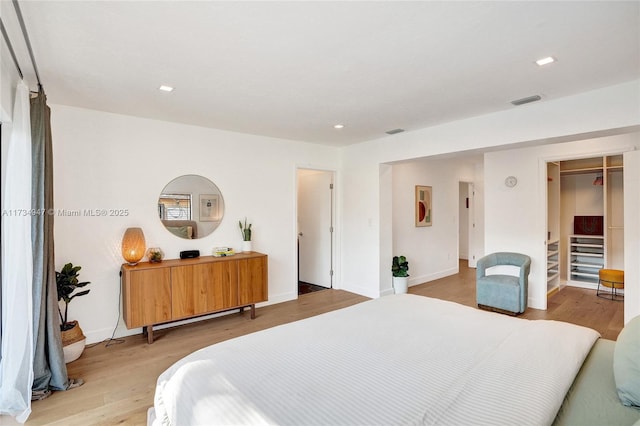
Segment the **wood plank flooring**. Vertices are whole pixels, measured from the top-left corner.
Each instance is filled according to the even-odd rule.
[[[620,301],[613,301],[597,297],[594,290],[585,289],[567,286],[548,299],[548,306],[546,311],[527,308],[525,313],[520,315],[519,318],[534,319],[544,319],[564,321],[591,328],[599,332],[603,338],[615,340],[623,327],[624,321],[624,303]],[[408,288],[410,293],[452,301],[476,308],[475,277],[476,269],[468,268],[466,261],[461,261],[458,274]]]
[[[152,406],[156,380],[160,373],[185,355],[208,345],[252,332],[309,317],[362,302],[368,298],[339,290],[330,289],[302,295],[297,300],[259,308],[255,320],[249,320],[249,312],[235,314],[174,328],[156,331],[156,341],[149,346],[141,335],[126,337],[123,343],[106,346],[104,342],[87,348],[81,358],[68,365],[69,377],[82,377],[86,383],[78,388],[63,392],[55,392],[47,399],[33,402],[29,425],[145,425],[147,408]],[[565,288],[550,299],[548,311],[527,310],[521,317],[535,319],[552,319],[572,322],[594,328],[607,338],[615,340],[623,324],[623,303],[597,298],[593,291],[574,288]],[[459,274],[409,288],[411,293],[454,301],[475,307],[475,270],[467,268],[462,262]],[[0,415],[0,425],[18,424],[10,417]]]

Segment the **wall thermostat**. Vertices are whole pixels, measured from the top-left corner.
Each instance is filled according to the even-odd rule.
[[[505,180],[505,185],[510,188],[515,187],[517,184],[517,178],[514,176],[508,176]]]

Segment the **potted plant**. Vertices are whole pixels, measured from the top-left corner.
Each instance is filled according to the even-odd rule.
[[[245,252],[251,252],[252,250],[251,240],[252,232],[251,228],[253,224],[249,223],[247,226],[247,220],[245,216],[244,224],[239,220],[239,228],[240,228],[243,240],[242,251]]]
[[[91,290],[75,291],[91,283],[89,282],[80,282],[78,278],[81,267],[75,266],[71,263],[66,263],[60,272],[56,271],[56,282],[57,286],[58,302],[64,301],[64,316],[59,305],[59,311],[61,322],[60,328],[61,330],[64,355],[66,364],[80,357],[84,349],[86,339],[77,321],[68,321],[68,305],[74,298],[88,294]]]
[[[147,257],[150,263],[158,263],[162,261],[164,257],[164,252],[158,247],[152,247],[147,250]]]
[[[393,287],[396,294],[407,293],[408,287],[408,279],[409,275],[408,273],[409,267],[408,262],[405,256],[394,256],[393,258],[391,272],[392,270],[393,282]]]

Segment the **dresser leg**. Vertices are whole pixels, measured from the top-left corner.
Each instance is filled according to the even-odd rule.
[[[247,307],[250,307],[250,315],[251,319],[255,319],[255,304],[250,305]],[[242,314],[244,312],[245,306],[239,308],[239,313],[241,313]]]
[[[143,326],[143,335],[146,335],[148,343],[148,344],[152,344],[154,339],[153,338],[153,325],[149,325],[147,326]]]

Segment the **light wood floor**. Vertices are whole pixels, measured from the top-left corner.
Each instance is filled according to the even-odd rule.
[[[81,358],[67,365],[69,376],[84,378],[85,384],[78,388],[63,392],[54,392],[48,399],[33,402],[29,425],[145,425],[147,408],[153,405],[153,396],[156,380],[160,373],[176,361],[197,349],[241,335],[341,308],[365,301],[365,297],[339,290],[325,290],[299,296],[298,300],[259,308],[255,320],[249,320],[249,313],[229,315],[219,318],[155,332],[156,341],[149,346],[141,335],[127,337],[122,344],[107,346],[102,343],[86,349]],[[596,297],[593,291],[566,287],[551,299],[547,311],[528,310],[522,317],[536,319],[552,319],[566,321],[594,328],[607,338],[615,340],[623,324],[623,303],[604,300]],[[411,293],[450,300],[475,307],[475,270],[466,268],[462,262],[459,274],[409,288]],[[16,425],[12,418],[1,416],[0,425]]]
[[[624,303],[620,301],[613,301],[597,297],[594,290],[585,289],[567,286],[548,299],[547,311],[528,309],[518,317],[529,319],[544,319],[564,321],[591,328],[599,332],[604,339],[616,340],[624,324]],[[466,261],[460,261],[459,274],[415,286],[409,287],[409,293],[417,294],[457,302],[469,306],[476,307],[475,278],[476,269],[468,268]]]

